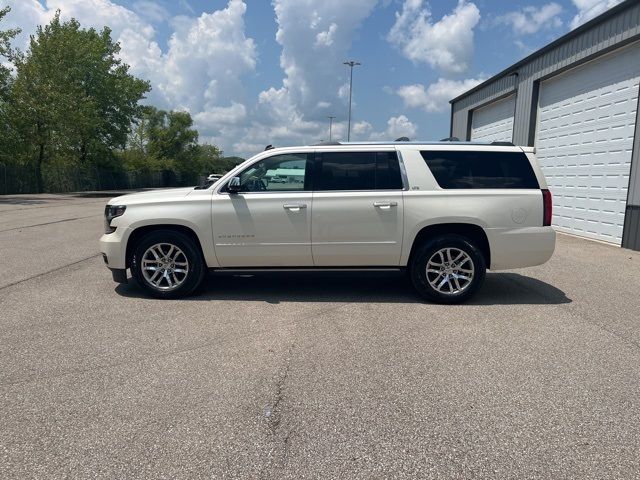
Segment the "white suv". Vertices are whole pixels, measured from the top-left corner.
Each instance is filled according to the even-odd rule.
[[[501,144],[439,143],[350,143],[269,149],[247,160],[208,188],[186,188],[130,194],[112,199],[105,209],[105,231],[99,246],[116,282],[127,282],[126,268],[148,294],[162,298],[176,298],[192,293],[201,283],[208,269],[246,270],[269,269],[407,269],[416,290],[430,300],[453,304],[467,299],[482,285],[486,269],[498,270],[539,265],[549,260],[555,248],[555,233],[551,225],[551,196],[531,148]]]

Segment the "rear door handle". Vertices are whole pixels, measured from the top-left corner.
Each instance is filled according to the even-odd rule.
[[[305,204],[284,204],[283,207],[284,209],[291,210],[298,210],[307,208],[307,205]]]
[[[377,208],[388,208],[397,206],[397,202],[383,201],[377,201],[373,203],[373,206]]]

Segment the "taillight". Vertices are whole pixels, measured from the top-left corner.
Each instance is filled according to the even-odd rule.
[[[546,189],[542,189],[543,199],[543,226],[551,226],[552,220],[552,196],[550,190]]]

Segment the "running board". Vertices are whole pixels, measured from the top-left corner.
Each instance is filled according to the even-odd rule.
[[[226,268],[210,268],[208,272],[216,274],[246,274],[283,272],[327,272],[331,273],[346,272],[402,272],[407,269],[404,267],[251,267],[233,268],[230,267]]]

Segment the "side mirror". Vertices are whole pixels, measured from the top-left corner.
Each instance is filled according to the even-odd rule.
[[[234,194],[240,192],[241,188],[240,177],[232,177],[228,183],[227,186],[227,190],[230,194]]]

